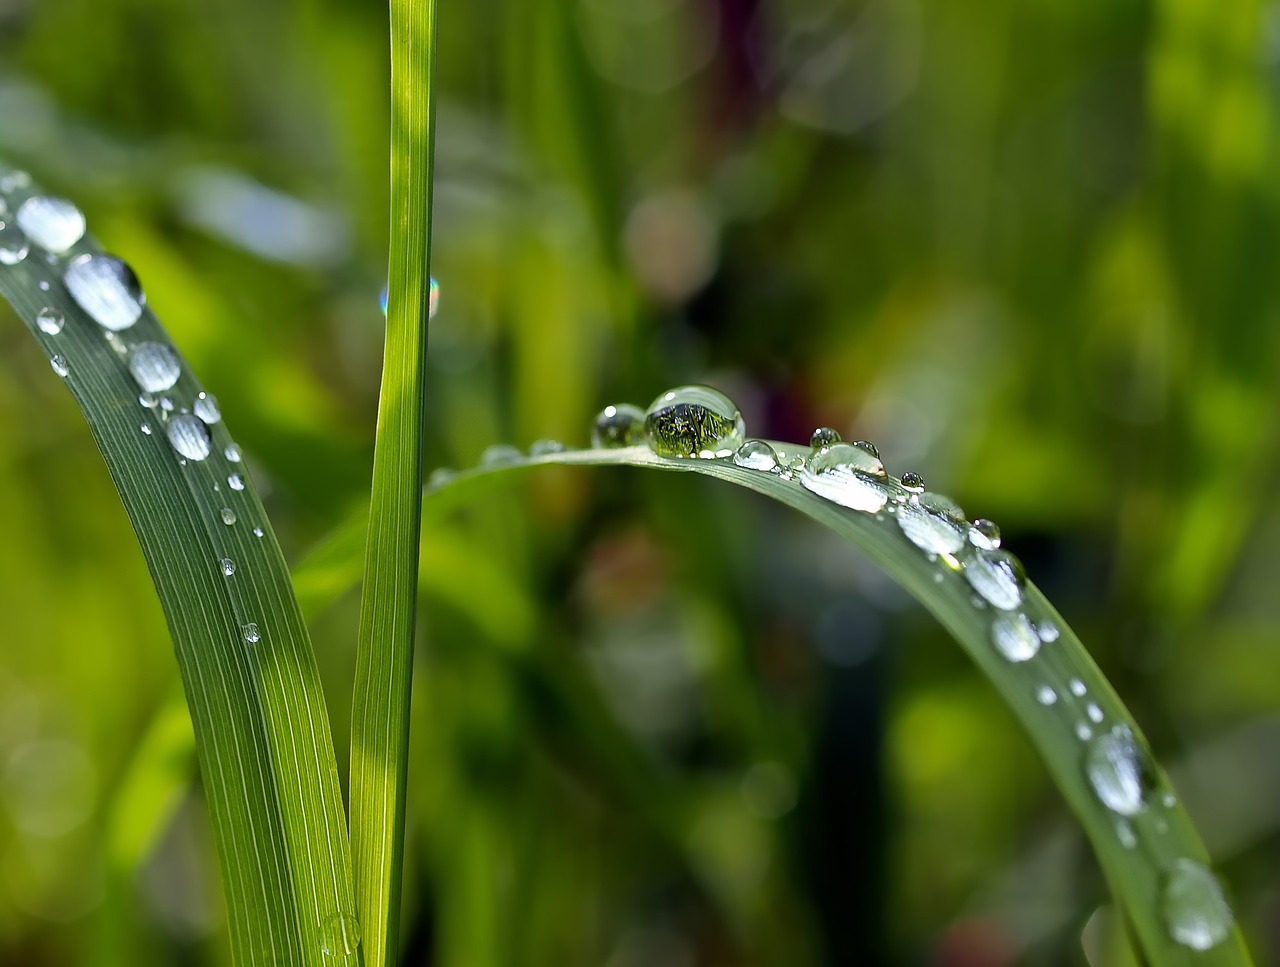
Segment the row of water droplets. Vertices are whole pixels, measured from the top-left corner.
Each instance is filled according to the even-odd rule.
[[[969,588],[972,606],[988,615],[990,645],[1003,660],[1030,667],[1061,635],[1051,616],[1037,614],[1025,594],[1025,576],[1019,559],[1002,548],[999,526],[986,519],[968,520],[960,507],[947,496],[928,491],[921,475],[910,471],[893,478],[886,471],[876,445],[865,441],[845,442],[837,431],[824,427],[814,431],[807,449],[748,438],[740,411],[728,397],[711,387],[696,385],[675,388],[660,395],[646,410],[628,403],[609,405],[598,414],[591,434],[594,448],[646,446],[660,456],[679,459],[730,460],[739,467],[792,480],[831,503],[884,520],[892,516],[905,539],[939,565],[934,581],[942,583],[949,573],[960,573]],[[1072,678],[1059,690],[1045,683],[1034,687],[1034,698],[1042,707],[1071,707],[1080,717],[1071,727],[1075,739],[1083,744],[1083,770],[1098,802],[1116,816],[1116,837],[1127,850],[1139,845],[1131,819],[1149,812],[1155,814],[1151,826],[1158,833],[1168,832],[1168,820],[1158,812],[1176,805],[1172,793],[1160,793],[1156,769],[1144,745],[1125,722],[1112,722],[1080,678]],[[1194,950],[1206,950],[1220,943],[1229,933],[1234,919],[1216,877],[1202,863],[1183,857],[1166,870],[1163,888],[1164,915],[1171,939]],[[498,443],[483,452],[481,466],[495,467],[516,462],[524,456],[515,447]],[[530,447],[529,456],[552,455],[565,449],[558,441],[542,440]],[[431,486],[443,485],[454,473],[440,469],[431,477]]]
[[[196,388],[179,357],[154,324],[144,321],[145,293],[135,273],[124,261],[92,249],[85,239],[86,219],[72,202],[34,192],[29,176],[12,170],[0,176],[0,272],[38,257],[49,274],[94,323],[111,350],[121,359],[138,387],[139,434],[165,443],[184,474],[217,543],[223,544],[211,564],[224,581],[246,648],[260,648],[268,633],[247,605],[236,579],[244,577],[233,546],[251,549],[267,532],[250,518],[257,512],[257,503],[249,498],[241,450],[219,427],[222,418],[217,398]],[[56,375],[73,380],[76,362],[58,347],[68,322],[63,313],[50,304],[38,310],[35,321]],[[351,955],[360,941],[360,928],[353,914],[327,917],[319,929],[325,958]],[[52,293],[56,282],[41,279],[39,289]],[[154,332],[154,338],[135,337],[146,329]],[[235,536],[242,527],[253,535]]]

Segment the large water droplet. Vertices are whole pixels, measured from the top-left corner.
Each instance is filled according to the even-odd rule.
[[[1119,724],[1096,738],[1090,745],[1086,755],[1086,773],[1095,792],[1102,804],[1113,811],[1125,816],[1135,815],[1143,809],[1155,784],[1154,772],[1149,757],[1127,725]]]
[[[1001,536],[999,527],[992,521],[980,518],[974,522],[968,534],[969,541],[976,547],[986,550],[993,550],[1001,547]]]
[[[167,424],[166,431],[171,444],[180,455],[191,460],[201,461],[207,458],[211,451],[209,432],[204,423],[195,416],[188,414],[180,414],[171,419]]]
[[[165,391],[173,387],[181,376],[181,366],[175,353],[165,344],[154,342],[145,342],[135,347],[130,355],[128,363],[129,369],[136,381],[143,390],[152,393]]]
[[[63,253],[77,243],[84,235],[86,228],[85,217],[72,202],[61,198],[45,196],[35,196],[27,199],[18,209],[17,222],[32,241],[49,252]]]
[[[117,331],[129,328],[137,322],[146,300],[140,283],[130,267],[120,259],[108,255],[95,253],[80,255],[71,261],[64,278],[65,285],[75,301],[100,325],[109,330]]]
[[[931,493],[923,493],[899,507],[897,517],[899,527],[911,542],[927,552],[937,554],[954,554],[964,546],[967,523],[959,506],[943,495]]]
[[[222,419],[217,399],[211,394],[200,392],[193,403],[193,412],[208,425],[216,424]]]
[[[591,437],[592,446],[598,448],[619,448],[642,444],[645,438],[645,413],[635,405],[623,403],[607,406],[597,415],[593,427]]]
[[[1194,860],[1184,858],[1176,861],[1163,888],[1162,903],[1166,922],[1171,938],[1177,943],[1198,951],[1209,950],[1227,937],[1235,920],[1218,880],[1210,870]]]
[[[730,458],[745,439],[745,425],[735,404],[724,394],[708,386],[691,385],[676,388],[661,395],[652,403],[645,417],[645,431],[648,444],[655,453],[663,456],[683,458]]]
[[[29,251],[29,243],[24,231],[13,221],[8,222],[0,221],[0,265],[16,265],[25,259]]]
[[[481,466],[488,467],[496,467],[518,462],[523,456],[519,449],[509,444],[500,443],[491,445],[484,450],[480,459]]]
[[[964,574],[969,583],[980,596],[993,606],[1002,610],[1015,610],[1022,601],[1022,589],[1026,583],[1021,564],[1013,555],[1001,550],[978,550],[964,562]]]
[[[354,955],[360,943],[362,935],[358,919],[353,915],[337,915],[325,921],[321,929],[322,954],[326,958],[342,959]]]
[[[991,630],[992,640],[998,651],[1006,658],[1014,662],[1024,662],[1035,656],[1040,648],[1040,640],[1031,622],[1025,614],[1018,612],[997,615],[992,621]]]
[[[828,427],[819,427],[812,432],[810,440],[810,447],[815,450],[834,445],[843,441],[839,432],[832,428]]]
[[[859,445],[841,443],[819,450],[807,460],[801,475],[801,483],[807,489],[833,502],[855,510],[871,513],[879,512],[889,500],[883,467],[879,458]]]
[[[753,439],[747,441],[734,453],[733,460],[735,465],[754,470],[765,472],[772,472],[778,469],[779,464],[777,454],[773,447],[765,441]]]
[[[243,636],[246,642],[253,643],[257,643],[261,638],[259,627],[256,623],[250,622],[243,626]]]
[[[52,307],[42,307],[37,314],[36,322],[39,329],[47,335],[57,335],[64,329],[65,319],[62,313]]]
[[[63,355],[59,354],[55,354],[50,360],[51,367],[58,376],[64,378],[68,376],[69,372],[69,363]]]

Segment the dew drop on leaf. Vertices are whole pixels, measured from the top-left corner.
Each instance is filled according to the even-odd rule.
[[[175,353],[166,345],[156,342],[144,342],[135,347],[129,356],[128,367],[135,380],[145,392],[161,392],[173,388],[181,374],[181,366]]]
[[[832,428],[828,427],[819,427],[813,431],[810,440],[810,447],[815,450],[831,446],[842,441],[840,433]]]
[[[217,424],[221,419],[221,414],[217,399],[211,394],[200,392],[193,403],[193,412],[208,425]]]
[[[1100,735],[1091,743],[1087,751],[1085,765],[1087,777],[1100,802],[1110,810],[1124,816],[1133,816],[1143,809],[1155,784],[1154,770],[1145,750],[1127,725],[1121,724]]]
[[[959,506],[942,494],[924,493],[900,506],[897,515],[898,526],[913,544],[931,554],[954,554],[964,546],[967,523]]]
[[[517,448],[509,444],[498,443],[491,445],[484,450],[479,461],[482,467],[496,467],[510,464],[519,461],[523,455]]]
[[[36,322],[39,329],[47,335],[56,335],[62,332],[65,324],[65,319],[62,313],[52,307],[45,307],[40,309],[36,316]]]
[[[86,229],[85,217],[72,202],[65,199],[47,196],[36,196],[27,199],[18,209],[16,221],[33,243],[50,252],[62,254],[82,239]]]
[[[73,299],[103,328],[114,331],[124,330],[134,325],[140,316],[146,300],[140,282],[130,267],[121,259],[105,254],[93,253],[78,256],[72,260],[66,271],[64,282]]]
[[[968,536],[969,541],[976,547],[986,550],[993,550],[1001,547],[1001,535],[999,526],[989,519],[980,518],[972,523]]]
[[[256,623],[250,622],[243,626],[243,635],[246,642],[253,643],[257,643],[261,637],[259,628]]]
[[[1166,923],[1171,937],[1175,942],[1197,951],[1209,950],[1227,937],[1234,922],[1232,911],[1225,898],[1220,882],[1210,870],[1194,860],[1183,858],[1176,861],[1163,887],[1162,902]]]
[[[60,354],[56,354],[50,358],[51,367],[58,376],[64,378],[68,376],[69,372],[69,366],[68,362],[64,356]]]
[[[645,413],[633,404],[624,403],[606,406],[595,418],[591,436],[592,446],[596,448],[619,448],[642,444],[645,438]]]
[[[772,472],[777,470],[779,466],[778,456],[773,447],[764,440],[753,439],[747,441],[740,446],[733,456],[733,461],[735,465],[749,469],[765,472]]]
[[[909,493],[919,495],[925,491],[925,482],[923,477],[918,473],[911,471],[906,471],[901,478],[901,485]]]
[[[175,451],[183,457],[198,461],[206,459],[211,451],[210,437],[206,425],[195,416],[188,414],[179,414],[168,422],[166,430],[169,440]]]
[[[688,385],[667,391],[654,400],[645,415],[645,436],[651,449],[660,456],[683,458],[719,459],[731,457],[745,440],[745,425],[737,406],[725,395],[712,387],[701,385]]]
[[[24,231],[14,222],[0,221],[0,265],[16,265],[25,259],[29,251],[29,243]]]
[[[971,586],[986,602],[1001,610],[1015,610],[1021,603],[1025,578],[1021,564],[1013,555],[998,549],[990,550],[978,549],[964,562],[964,575]]]
[[[878,513],[887,503],[889,494],[885,484],[885,475],[882,463],[877,456],[858,444],[839,443],[819,450],[806,462],[801,475],[801,483],[807,489],[828,500],[854,510],[870,513]]]
[[[991,627],[991,638],[998,652],[1010,661],[1015,662],[1027,661],[1036,655],[1040,647],[1040,640],[1030,620],[1020,612],[1001,613],[993,619]]]

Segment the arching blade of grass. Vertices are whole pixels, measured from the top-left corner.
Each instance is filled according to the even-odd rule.
[[[1018,609],[1041,627],[1057,629],[1034,642],[1035,653],[1017,662],[1005,656],[993,641],[993,620],[1014,613],[974,604],[978,597],[961,564],[976,552],[969,544],[952,555],[926,553],[906,538],[893,512],[866,513],[845,508],[806,489],[799,480],[737,466],[730,460],[684,460],[661,457],[644,447],[561,452],[462,472],[425,496],[424,518],[428,520],[463,504],[475,503],[490,489],[504,485],[521,470],[548,465],[630,466],[702,474],[754,490],[800,511],[854,543],[930,610],[972,657],[1022,723],[1057,784],[1089,836],[1115,897],[1126,911],[1149,962],[1160,965],[1203,964],[1238,965],[1251,963],[1238,928],[1226,915],[1214,882],[1194,875],[1209,863],[1204,846],[1161,770],[1151,761],[1138,727],[1076,636],[1035,587],[1028,582]],[[808,448],[777,442],[772,444],[783,457],[808,454]],[[1196,950],[1174,938],[1177,931],[1203,945],[1213,938],[1208,950]],[[335,544],[321,559],[333,574]],[[1119,811],[1100,799],[1098,783]],[[904,499],[908,494],[891,480],[891,487]],[[1090,781],[1089,761],[1099,779]]]
[[[351,769],[351,837],[360,915],[367,927],[366,958],[370,965],[392,964],[396,961],[404,835],[410,701],[415,628],[423,455],[424,373],[430,288],[429,266],[432,156],[435,118],[432,78],[436,33],[434,0],[391,0],[392,131],[391,160],[391,239],[387,330],[379,408],[352,716]]]
[[[9,179],[7,227],[0,264],[0,294],[12,304],[53,364],[48,379],[63,381],[85,415],[137,534],[170,628],[191,715],[222,874],[233,952],[238,964],[330,964],[356,928],[349,856],[336,766],[317,668],[282,555],[226,426],[148,308],[135,323],[115,331],[98,324],[71,296],[65,281],[69,264],[98,250],[87,238],[57,257],[33,244],[21,260],[13,213],[36,190],[21,177]],[[120,324],[123,302],[96,308]],[[99,294],[119,289],[100,277],[89,288]],[[139,379],[155,390],[140,397]]]

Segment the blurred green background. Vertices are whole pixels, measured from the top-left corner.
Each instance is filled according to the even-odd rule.
[[[1280,3],[1182,0],[441,0],[434,269],[443,297],[431,334],[429,466],[471,466],[490,442],[587,441],[593,413],[609,402],[645,403],[672,384],[707,380],[736,398],[754,434],[800,441],[819,424],[877,442],[891,471],[916,470],[975,515],[992,517],[1130,705],[1208,842],[1259,964],[1280,962],[1280,652],[1276,417],[1280,412]],[[429,514],[415,698],[403,962],[451,967],[501,965],[1126,964],[1118,921],[1088,848],[1009,712],[935,623],[846,546],[799,516],[704,480],[620,471],[555,470],[520,479],[463,513]],[[370,475],[388,228],[388,37],[383,5],[316,0],[0,0],[0,155],[82,205],[101,243],[132,261],[181,350],[220,400],[293,562],[362,509]],[[227,956],[218,880],[175,664],[142,558],[97,452],[69,396],[7,307],[0,314],[0,964],[221,964]],[[303,575],[307,603],[344,765],[357,608],[358,552]]]

